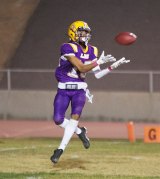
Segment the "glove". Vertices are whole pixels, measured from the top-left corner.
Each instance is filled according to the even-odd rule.
[[[112,69],[114,69],[121,65],[122,64],[131,62],[129,61],[131,60],[126,60],[124,56],[123,58],[122,58],[114,63],[109,67]]]
[[[109,55],[105,56],[104,54],[104,50],[101,55],[97,61],[98,66],[99,65],[109,62],[114,62],[117,60],[111,55]]]

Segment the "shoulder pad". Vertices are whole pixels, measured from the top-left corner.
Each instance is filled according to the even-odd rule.
[[[78,48],[76,44],[70,43],[68,43],[72,48],[74,51],[74,52],[78,52]]]

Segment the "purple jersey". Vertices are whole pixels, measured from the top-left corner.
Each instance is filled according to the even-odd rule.
[[[78,59],[82,61],[82,63],[87,64],[92,63],[90,62],[96,58],[97,58],[97,48],[93,46],[89,45],[87,46],[85,50],[83,50],[79,44],[72,42],[68,42],[70,43],[66,43],[62,44],[61,49],[61,55],[59,63],[59,65],[56,69],[56,71],[55,75],[58,82],[63,82],[61,83],[70,82],[84,82],[85,78],[85,73],[82,73],[77,70],[67,59],[66,56],[74,56],[78,58]]]

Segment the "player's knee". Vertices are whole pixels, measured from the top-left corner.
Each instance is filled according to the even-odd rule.
[[[59,116],[54,116],[53,119],[56,125],[61,125],[59,124],[63,123],[64,118]]]
[[[72,114],[71,117],[72,119],[79,120],[80,116],[79,114]]]

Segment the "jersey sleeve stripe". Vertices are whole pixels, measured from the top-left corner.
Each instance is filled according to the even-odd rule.
[[[77,45],[70,43],[68,43],[72,48],[74,51],[74,52],[78,52],[78,50]]]
[[[97,58],[98,54],[98,50],[97,47],[93,46],[92,46],[94,50],[94,54]]]

